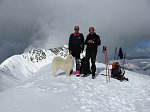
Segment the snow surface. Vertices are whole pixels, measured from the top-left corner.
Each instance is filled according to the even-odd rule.
[[[105,69],[105,65],[101,63],[96,63],[97,67],[96,79],[93,80],[90,76],[84,78],[82,77],[77,77],[73,75],[70,77],[66,76],[64,72],[59,71],[57,78],[52,75],[51,64],[53,57],[58,56],[65,58],[67,51],[67,47],[60,47],[56,48],[47,50],[33,49],[20,55],[13,56],[3,62],[0,66],[0,91],[4,91],[0,93],[0,112],[150,112],[150,77],[139,73],[131,72],[137,70],[136,66],[131,66],[131,71],[126,70],[125,76],[129,78],[129,82],[121,82],[115,79],[110,78],[112,82],[106,83]],[[142,60],[140,64],[144,65],[141,67],[149,66],[149,62],[146,60]],[[129,65],[135,65],[139,60],[135,60]]]
[[[91,79],[91,76],[85,78],[72,76],[70,77],[66,76],[65,73],[60,72],[57,77],[53,77],[51,70],[51,64],[49,64],[42,68],[42,69],[35,73],[33,77],[21,84],[15,88],[5,91],[0,94],[0,106],[1,112],[150,112],[150,77],[146,75],[143,75],[129,71],[126,71],[126,77],[128,77],[130,81],[128,82],[121,82],[115,79],[111,79],[112,82],[106,83],[106,77],[100,74],[105,74],[104,65],[102,64],[97,64],[97,76],[95,80]]]

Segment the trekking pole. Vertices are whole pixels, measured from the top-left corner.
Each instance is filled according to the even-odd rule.
[[[108,60],[108,52],[106,47],[106,59],[107,71],[107,77],[108,81],[107,82],[109,81],[110,83],[110,74],[108,73],[110,73],[109,69]]]
[[[116,46],[115,51],[114,61],[115,60],[117,59],[118,52],[118,48]]]
[[[124,54],[123,65],[123,70],[124,68],[126,56],[126,51]]]
[[[105,62],[104,61],[106,68],[106,81],[108,84],[107,75],[107,65],[106,52],[106,47],[104,45],[103,48],[104,52]]]
[[[106,46],[103,46],[103,51],[105,59],[106,71],[106,80],[107,84],[109,80],[110,83],[109,69],[108,62],[108,57],[107,50]]]

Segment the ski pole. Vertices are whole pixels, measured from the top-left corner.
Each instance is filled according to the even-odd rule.
[[[126,57],[126,51],[124,54],[123,64],[123,68],[124,70],[124,66]]]
[[[118,48],[116,46],[115,51],[114,61],[115,60],[117,59],[118,52]]]
[[[108,79],[110,83],[110,78],[109,71],[108,58],[108,52],[106,47],[106,61],[107,69],[106,67],[107,71],[107,81],[108,83]]]
[[[108,84],[108,79],[110,83],[109,69],[108,64],[108,59],[107,50],[106,46],[103,46],[103,51],[105,59],[106,72],[106,81]]]
[[[108,52],[106,47],[106,59],[107,63],[106,61],[107,67],[107,73],[108,71],[107,76],[110,83],[110,76],[109,72],[110,74],[109,70],[108,59]],[[107,82],[108,82],[108,81],[107,80]]]
[[[104,53],[105,57],[105,61],[106,71],[106,81],[108,84],[107,75],[107,64],[106,51],[106,47]]]

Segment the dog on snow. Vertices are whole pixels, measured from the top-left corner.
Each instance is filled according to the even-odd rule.
[[[68,55],[66,59],[64,59],[60,57],[54,57],[54,59],[52,61],[52,67],[53,75],[56,76],[57,71],[60,69],[66,72],[66,75],[69,76],[70,72],[73,68],[74,64],[74,57],[72,55]]]

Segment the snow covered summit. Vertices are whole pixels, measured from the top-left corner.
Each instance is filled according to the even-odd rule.
[[[126,70],[125,76],[129,78],[130,82],[121,82],[115,79],[110,78],[112,82],[106,83],[105,70],[105,65],[101,63],[96,63],[97,66],[96,79],[93,80],[90,76],[84,78],[82,77],[75,77],[74,75],[70,77],[66,76],[64,72],[58,73],[58,77],[53,77],[51,69],[51,62],[54,56],[60,56],[65,58],[68,52],[67,46],[47,50],[41,49],[33,49],[20,55],[16,55],[11,57],[5,61],[0,65],[0,91],[4,91],[0,93],[0,112],[150,112],[150,106],[149,108],[150,100],[150,77],[146,75],[141,74]],[[12,87],[15,88],[8,89]]]
[[[60,56],[64,58],[65,58],[68,52],[67,46],[65,44],[64,46],[56,48],[52,48],[47,50],[43,49],[32,49],[27,52],[24,53],[20,55],[15,55],[9,58],[3,62],[0,66],[0,91],[2,91],[9,88],[14,86],[27,79],[33,76],[33,74],[39,70],[43,67],[50,63],[51,63],[52,59],[56,56]]]

